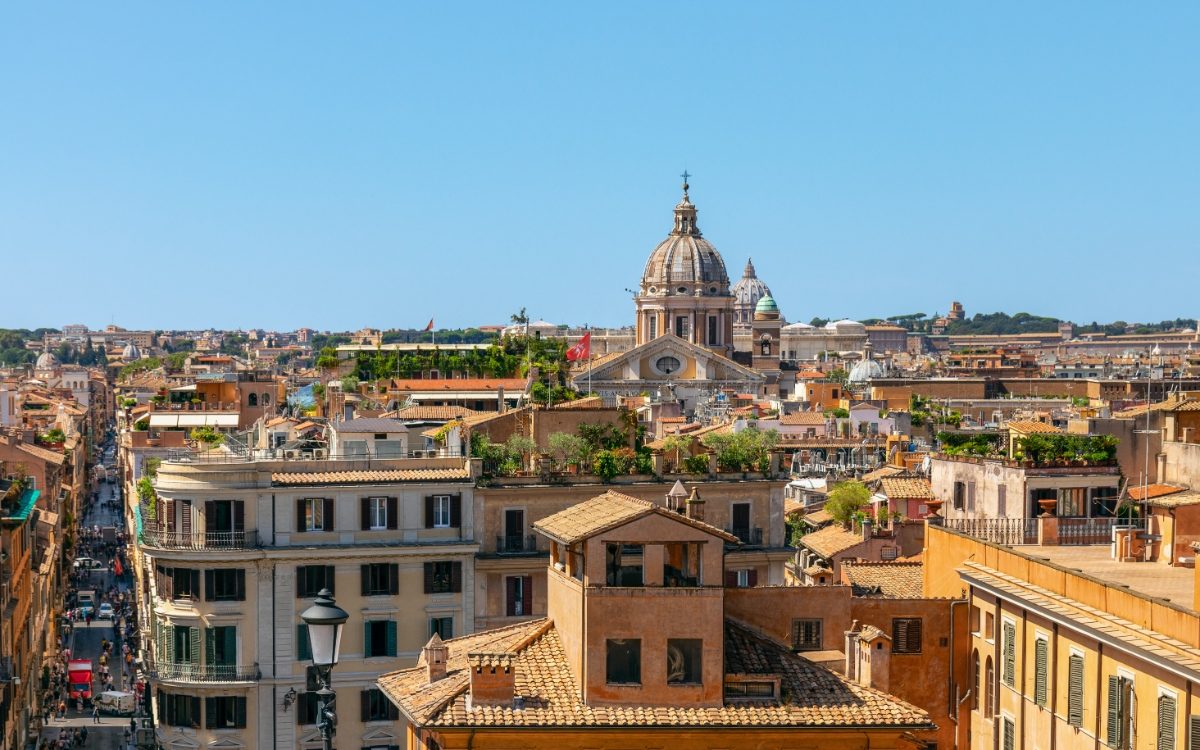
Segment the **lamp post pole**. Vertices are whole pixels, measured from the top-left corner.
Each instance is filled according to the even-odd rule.
[[[317,670],[321,688],[317,691],[318,705],[317,725],[325,750],[333,750],[333,739],[335,720],[334,706],[335,694],[331,687],[331,673],[338,660],[342,630],[349,614],[335,604],[332,593],[327,587],[319,592],[314,604],[301,614],[301,618],[306,624],[310,642],[313,665]]]

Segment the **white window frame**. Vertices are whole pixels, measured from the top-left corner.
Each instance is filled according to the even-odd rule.
[[[434,495],[433,520],[433,528],[450,528],[451,524],[451,507],[452,499],[451,495]]]
[[[381,497],[373,496],[369,498],[369,527],[371,531],[386,530],[388,526],[387,509],[387,497]]]
[[[749,587],[749,577],[750,569],[740,569],[736,571],[737,579],[737,587],[742,588]]]
[[[319,532],[325,530],[325,520],[323,516],[324,506],[324,498],[304,498],[304,506],[305,532]]]

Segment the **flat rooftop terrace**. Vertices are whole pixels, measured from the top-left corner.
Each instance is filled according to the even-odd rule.
[[[1174,567],[1155,562],[1120,562],[1112,559],[1110,545],[1065,546],[1044,546],[1023,545],[1011,547],[1016,551],[1034,558],[1041,558],[1062,567],[1075,570],[1098,579],[1124,586],[1143,595],[1168,600],[1175,604],[1194,609],[1194,580],[1195,572],[1192,568]]]

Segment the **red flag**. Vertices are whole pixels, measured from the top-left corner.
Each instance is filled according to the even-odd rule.
[[[566,358],[569,361],[576,361],[590,358],[590,331],[582,337],[579,342],[566,351]]]
[[[118,576],[123,575],[123,566],[122,566],[119,558],[114,560],[114,574]]]
[[[434,325],[434,321],[432,318],[427,325],[423,330],[425,332],[429,332],[433,330]]]

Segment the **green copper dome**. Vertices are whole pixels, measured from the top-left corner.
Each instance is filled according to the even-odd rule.
[[[778,313],[779,309],[774,299],[768,294],[759,299],[756,305],[755,310],[756,313]]]

